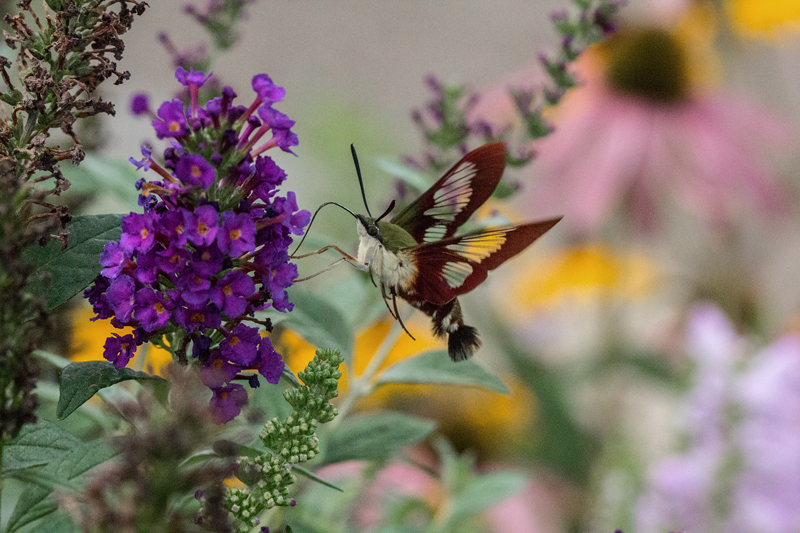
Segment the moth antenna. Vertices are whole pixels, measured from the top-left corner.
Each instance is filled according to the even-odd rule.
[[[300,248],[309,232],[318,213],[322,208],[328,205],[335,205],[343,209],[349,213],[357,219],[358,219],[358,216],[347,208],[335,202],[325,202],[317,208],[313,215],[311,220],[301,240],[298,244],[295,250],[290,255],[290,257],[294,255]]]
[[[367,213],[372,219],[372,216],[367,203],[359,162],[357,156],[356,151],[353,144],[351,144],[351,151],[358,178],[362,196]]]
[[[382,219],[392,211],[395,206],[396,202],[395,200],[392,200],[385,212],[376,219],[376,223]]]

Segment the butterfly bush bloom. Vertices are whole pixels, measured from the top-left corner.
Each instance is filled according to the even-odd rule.
[[[747,360],[744,342],[719,309],[710,305],[703,305],[694,310],[689,323],[689,351],[697,365],[694,387],[688,403],[688,434],[691,445],[685,452],[668,457],[649,470],[647,490],[636,507],[637,530],[645,533],[680,528],[690,531],[720,531],[733,532],[764,531],[800,531],[800,413],[800,335],[785,335]]]
[[[137,181],[143,213],[132,213],[122,218],[122,237],[107,244],[100,258],[104,270],[85,294],[99,318],[111,318],[114,327],[135,327],[133,334],[109,337],[103,355],[118,368],[125,366],[141,343],[166,340],[178,358],[200,366],[204,382],[212,391],[211,410],[220,424],[233,419],[247,400],[246,388],[233,380],[247,381],[251,386],[258,386],[258,373],[271,383],[277,383],[285,365],[267,337],[262,337],[256,325],[265,323],[256,319],[253,313],[271,307],[284,312],[293,310],[286,291],[296,277],[296,266],[289,262],[288,246],[309,222],[310,212],[300,209],[293,191],[283,196],[277,188],[287,176],[265,152],[275,147],[285,151],[298,144],[291,119],[271,107],[282,99],[286,92],[263,73],[252,78],[255,96],[249,108],[233,104],[236,94],[229,86],[202,108],[197,101],[198,90],[212,75],[177,68],[176,78],[188,88],[191,101],[188,106],[178,99],[162,103],[152,123],[158,137],[171,143],[163,152],[163,164],[156,161],[149,148],[142,147],[143,160],[131,160],[138,168],[155,172],[155,179]],[[146,104],[139,99],[135,107],[145,112]]]

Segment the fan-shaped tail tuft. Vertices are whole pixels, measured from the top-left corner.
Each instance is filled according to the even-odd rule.
[[[477,349],[482,345],[478,335],[477,329],[471,326],[461,324],[457,329],[449,334],[448,343],[448,351],[451,358],[454,362],[462,361],[471,357]]]

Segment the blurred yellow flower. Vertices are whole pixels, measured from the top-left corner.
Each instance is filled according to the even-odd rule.
[[[711,5],[706,2],[693,2],[687,9],[672,31],[686,58],[686,74],[689,81],[695,87],[702,87],[716,84],[721,78],[721,63],[719,55],[715,49],[715,41],[718,32],[717,23],[717,14]]]
[[[630,251],[619,252],[602,243],[589,243],[561,250],[548,257],[540,259],[520,273],[514,286],[519,288],[511,294],[513,309],[527,313],[569,301],[583,303],[605,296],[614,296],[630,299],[639,299],[653,292],[658,283],[659,273],[654,260],[642,254]]]
[[[125,328],[121,330],[113,327],[110,320],[104,320],[90,321],[95,316],[90,307],[82,307],[73,314],[73,329],[69,352],[70,359],[77,362],[99,360],[103,360],[104,343],[111,333],[122,335],[132,332],[132,328]],[[149,373],[165,376],[164,369],[172,360],[172,355],[166,350],[147,344],[138,348],[136,357],[129,366],[138,367],[137,360],[145,353],[145,358],[140,368]]]
[[[537,415],[537,401],[533,392],[512,375],[505,375],[501,378],[511,392],[505,395],[474,387],[438,386],[433,385],[397,387],[384,401],[385,406],[406,412],[411,411],[418,415],[438,422],[438,431],[446,436],[458,450],[472,450],[478,453],[480,459],[495,458],[520,446]]]
[[[357,403],[359,410],[394,409],[413,413],[438,421],[442,432],[460,449],[473,448],[490,455],[515,445],[534,417],[536,404],[534,395],[522,384],[509,375],[502,379],[510,390],[510,395],[503,395],[477,388],[434,385],[383,385]],[[415,341],[402,332],[380,368],[384,369],[401,360],[431,350],[446,349],[445,342],[433,336],[428,318],[416,313],[405,323],[416,339]],[[390,331],[394,320],[387,316],[357,334],[353,366],[357,375],[362,374]],[[293,331],[283,331],[278,342],[285,362],[295,373],[304,369],[313,357],[315,348]],[[345,393],[347,386],[346,374],[340,381],[340,392]]]
[[[420,314],[416,314],[405,323],[416,339],[412,340],[404,331],[394,344],[379,370],[384,369],[401,360],[433,349],[446,349],[445,341],[433,338],[429,320]],[[383,342],[390,330],[395,320],[388,316],[358,333],[356,338],[353,365],[356,375],[361,375]],[[313,358],[316,348],[303,339],[299,334],[286,329],[280,335],[276,348],[282,355],[285,363],[295,374],[303,370]],[[343,374],[340,380],[340,391],[347,390],[348,375],[344,364],[340,369]],[[380,398],[385,394],[384,390],[393,386],[379,388],[370,398]]]
[[[800,32],[800,1],[796,0],[728,0],[727,9],[734,28],[743,35],[766,37],[774,37],[787,32]]]

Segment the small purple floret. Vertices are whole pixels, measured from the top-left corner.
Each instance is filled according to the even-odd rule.
[[[136,116],[144,114],[150,112],[149,103],[149,96],[145,93],[137,93],[132,96],[131,102],[131,110],[132,114]]]
[[[217,235],[219,222],[219,215],[216,209],[210,205],[204,205],[195,209],[194,213],[188,213],[186,225],[189,239],[193,244],[201,246],[206,246],[214,243]]]
[[[266,74],[258,74],[252,78],[252,88],[258,95],[262,102],[269,104],[281,101],[285,95],[285,89],[274,84],[271,78]]]
[[[134,279],[127,275],[121,275],[111,283],[106,292],[109,304],[114,311],[114,313],[118,319],[124,322],[130,321],[134,307],[135,283]]]
[[[241,411],[241,407],[247,404],[247,393],[244,387],[238,384],[232,384],[227,386],[212,389],[213,395],[210,404],[210,409],[215,420],[219,424],[224,424],[235,418]]]
[[[213,183],[216,175],[214,167],[202,156],[197,154],[184,154],[178,161],[175,169],[175,173],[178,178],[186,184],[207,188]]]
[[[105,359],[113,363],[117,370],[126,366],[135,353],[137,347],[133,335],[129,334],[122,336],[112,332],[113,337],[108,337],[104,345],[104,351],[103,355]]]
[[[256,228],[255,223],[247,213],[243,213],[237,214],[231,211],[227,211],[222,214],[222,226],[217,235],[217,242],[219,247],[222,252],[228,254],[230,257],[235,258],[255,250],[255,238]]]
[[[247,367],[255,361],[259,342],[261,339],[257,329],[248,326],[244,324],[238,324],[231,332],[228,336],[220,345],[220,349],[222,354],[226,359],[243,367]]]
[[[122,218],[122,229],[123,233],[120,239],[121,246],[126,251],[131,252],[135,250],[143,252],[149,250],[152,246],[154,242],[154,237],[152,217],[147,214],[139,214],[131,212],[130,214]]]
[[[256,293],[256,287],[251,277],[240,271],[232,271],[221,278],[210,292],[211,301],[221,309],[224,315],[231,317],[237,317],[242,315],[246,310],[248,303],[247,299]]]
[[[201,71],[195,71],[191,68],[188,72],[181,67],[178,67],[175,73],[176,79],[182,84],[188,87],[193,86],[199,88],[211,77],[213,73],[205,74]]]
[[[152,122],[158,138],[162,139],[166,137],[182,137],[188,133],[184,112],[184,103],[177,99],[171,101],[162,103],[158,110],[157,115],[161,120],[155,119]]]
[[[131,255],[130,251],[124,249],[119,241],[110,241],[104,246],[104,250],[100,256],[100,264],[107,268],[101,269],[101,274],[107,278],[114,278],[118,276],[127,262]]]
[[[277,384],[284,370],[284,363],[280,355],[275,350],[269,338],[265,337],[261,341],[258,348],[258,356],[259,364],[258,371],[270,384]]]
[[[166,325],[169,321],[171,308],[174,307],[172,303],[165,300],[161,292],[157,292],[147,286],[139,290],[135,296],[135,305],[134,318],[138,320],[142,327],[147,332],[152,332],[158,328]]]

